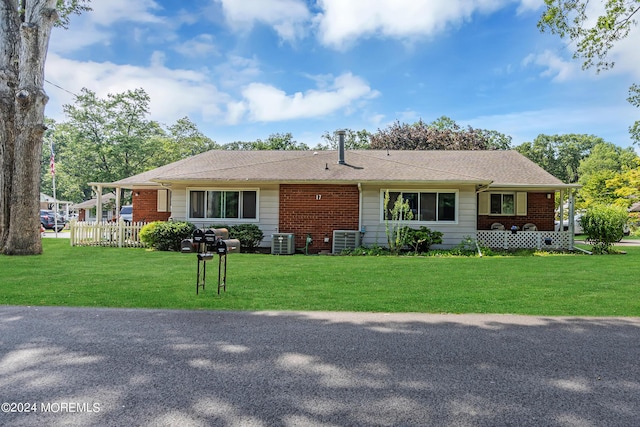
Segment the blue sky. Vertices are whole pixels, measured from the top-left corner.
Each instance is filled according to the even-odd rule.
[[[611,54],[617,67],[600,74],[581,70],[581,64],[571,58],[572,49],[555,36],[540,33],[535,25],[542,10],[543,0],[193,0],[186,2],[172,0],[93,0],[93,11],[72,18],[69,30],[53,30],[46,67],[46,90],[50,97],[45,114],[59,121],[64,120],[62,105],[73,103],[73,94],[85,87],[102,96],[142,87],[151,97],[151,118],[168,125],[187,115],[202,132],[219,143],[264,139],[274,133],[291,132],[296,141],[316,146],[324,132],[345,128],[374,132],[397,120],[411,124],[419,119],[429,122],[446,115],[464,126],[495,130],[512,136],[514,145],[533,140],[538,134],[591,133],[623,147],[631,144],[627,128],[640,117],[640,112],[626,101],[630,84],[640,81],[639,31],[615,47]]]

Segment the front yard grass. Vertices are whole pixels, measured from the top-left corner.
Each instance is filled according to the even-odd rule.
[[[232,254],[228,256],[227,291],[217,295],[217,258],[207,264],[207,288],[196,295],[196,255],[149,251],[144,249],[93,247],[70,247],[68,239],[44,239],[44,255],[28,257],[0,257],[0,305],[33,305],[185,309],[261,310],[303,310],[454,313],[504,313],[540,315],[603,316],[640,316],[640,247],[623,247],[627,254],[598,256],[563,254],[542,256],[443,257],[341,256],[279,256],[252,254]]]

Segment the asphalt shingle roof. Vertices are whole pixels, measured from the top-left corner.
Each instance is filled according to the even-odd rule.
[[[483,151],[416,151],[350,150],[345,152],[345,165],[338,164],[338,153],[334,151],[246,151],[212,150],[111,184],[115,186],[129,187],[165,183],[198,183],[216,181],[291,182],[396,182],[469,183],[514,186],[536,186],[561,187],[566,185],[518,152],[501,150]]]

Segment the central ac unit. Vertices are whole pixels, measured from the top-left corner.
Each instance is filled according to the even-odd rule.
[[[333,230],[333,238],[332,253],[337,254],[347,249],[354,249],[361,245],[361,232],[356,230]]]
[[[295,253],[295,239],[293,233],[277,233],[272,235],[272,240],[271,253],[275,255],[290,255]]]

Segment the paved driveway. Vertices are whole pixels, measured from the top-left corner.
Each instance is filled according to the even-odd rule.
[[[548,318],[494,315],[353,314],[349,313],[180,311],[12,307],[0,306],[0,401],[14,405],[1,405],[0,426],[388,426],[638,426],[640,417],[640,318]]]

